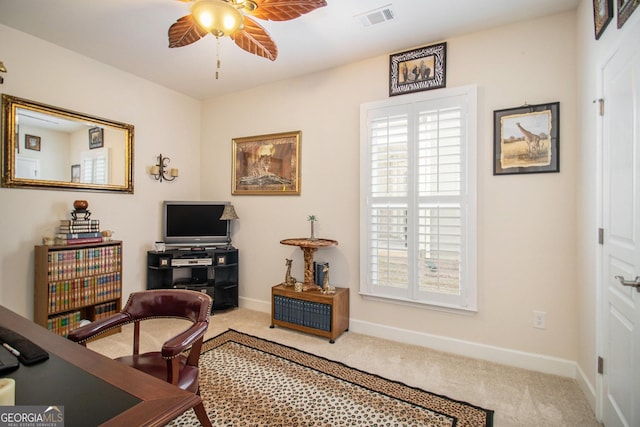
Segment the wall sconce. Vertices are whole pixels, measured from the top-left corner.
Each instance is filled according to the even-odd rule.
[[[220,220],[235,220],[239,219],[237,214],[233,205],[230,204],[225,206],[221,215]],[[232,249],[233,247],[231,243],[231,232],[230,234],[231,226],[231,222],[229,225],[229,232],[227,236],[227,244],[226,249]]]
[[[174,168],[168,169],[168,163],[170,162],[170,158],[161,156],[163,154],[159,154],[158,158],[158,163],[150,168],[150,174],[155,177],[155,179],[161,182],[164,180],[169,181],[173,181],[179,174],[178,168]]]
[[[0,72],[5,73],[7,72],[7,70],[2,61],[0,61]],[[4,80],[2,76],[0,76],[0,84],[3,84]]]

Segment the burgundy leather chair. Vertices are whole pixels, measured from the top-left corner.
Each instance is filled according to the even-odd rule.
[[[83,345],[90,339],[113,329],[130,323],[134,323],[133,354],[115,359],[132,367],[199,395],[199,385],[198,381],[199,371],[198,363],[204,336],[208,328],[212,302],[211,297],[202,292],[178,289],[169,289],[165,290],[151,290],[132,293],[122,311],[78,328],[70,332],[68,338]],[[191,321],[192,325],[164,343],[161,350],[139,354],[140,325],[142,321],[155,318],[177,318]],[[212,426],[202,402],[193,408],[202,426]],[[187,357],[182,353],[190,346],[191,348]]]

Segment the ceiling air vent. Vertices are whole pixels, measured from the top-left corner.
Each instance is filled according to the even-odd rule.
[[[395,14],[392,8],[392,4],[389,4],[376,9],[375,9],[356,15],[355,17],[362,25],[366,27],[390,21],[394,19]]]

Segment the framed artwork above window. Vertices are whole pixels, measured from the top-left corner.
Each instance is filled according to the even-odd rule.
[[[446,42],[410,50],[403,52],[390,55],[389,96],[393,96],[434,89],[443,88],[446,86]]]

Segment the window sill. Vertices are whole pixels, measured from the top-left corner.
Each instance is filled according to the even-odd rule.
[[[478,312],[477,308],[471,308],[444,304],[440,303],[421,301],[410,300],[402,298],[367,293],[360,291],[359,294],[366,300],[398,305],[422,309],[437,311],[461,315],[474,315]]]

